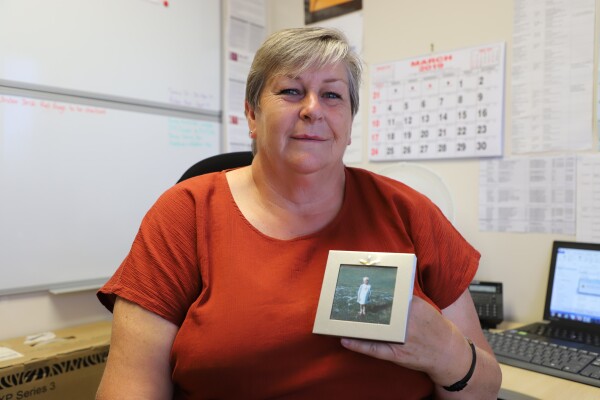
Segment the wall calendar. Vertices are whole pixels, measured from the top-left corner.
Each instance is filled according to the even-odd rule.
[[[504,43],[499,43],[463,49],[446,53],[437,53],[405,60],[373,65],[371,75],[369,122],[369,161],[488,157],[502,155],[504,88]]]

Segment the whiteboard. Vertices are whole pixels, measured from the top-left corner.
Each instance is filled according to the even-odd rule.
[[[114,272],[129,250],[143,216],[160,194],[175,183],[187,168],[199,160],[218,153],[220,144],[220,124],[216,122],[52,100],[4,94],[0,91],[0,271],[0,293],[13,293],[106,278]]]
[[[70,94],[91,94],[95,97],[162,105],[167,107],[218,112],[221,104],[220,49],[221,45],[220,0],[172,0],[167,2],[154,0],[0,0],[0,84],[60,92]]]

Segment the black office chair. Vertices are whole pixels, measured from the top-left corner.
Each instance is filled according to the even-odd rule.
[[[242,151],[240,152],[236,152],[224,153],[209,157],[198,162],[191,166],[181,177],[177,182],[178,183],[195,176],[218,171],[250,165],[252,163],[253,155],[251,151]]]

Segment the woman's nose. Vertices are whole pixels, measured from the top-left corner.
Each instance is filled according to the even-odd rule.
[[[302,100],[302,106],[300,112],[300,116],[303,120],[307,120],[314,121],[319,119],[323,117],[323,109],[318,94],[308,92]]]

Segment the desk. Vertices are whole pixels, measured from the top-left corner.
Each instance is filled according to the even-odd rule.
[[[553,400],[575,399],[580,400],[600,399],[600,389],[592,386],[574,382],[535,372],[507,365],[500,363],[503,377],[499,398],[506,400],[530,400],[534,399]],[[516,327],[526,325],[523,323],[504,323],[499,326],[500,330],[510,329]]]

